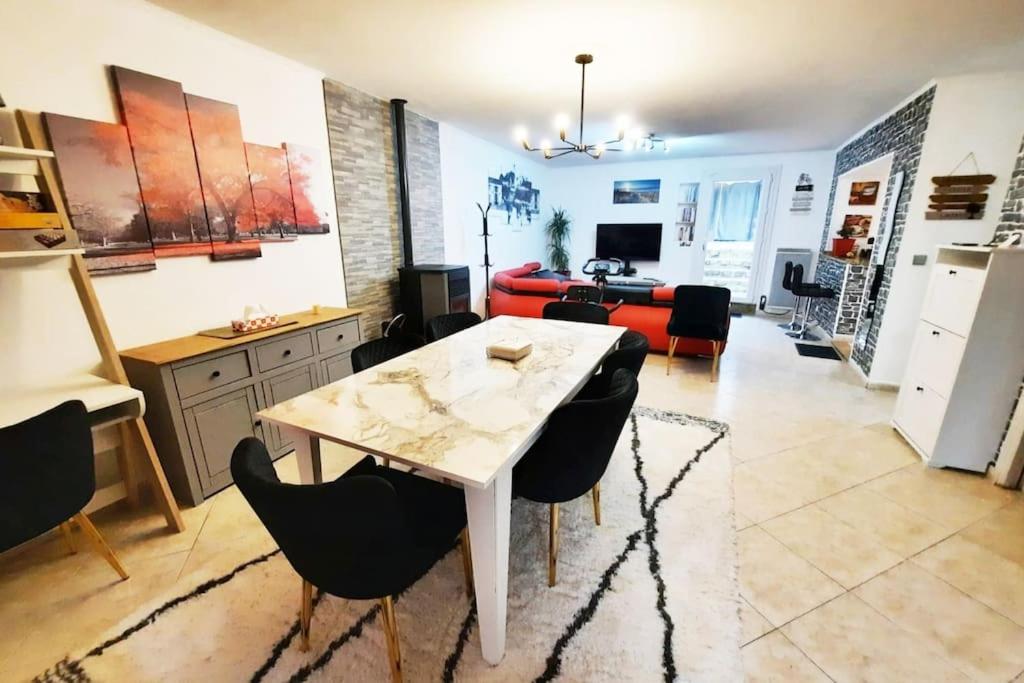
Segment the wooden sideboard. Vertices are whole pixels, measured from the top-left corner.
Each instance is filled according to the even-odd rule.
[[[146,422],[176,498],[196,506],[207,496],[231,484],[230,459],[234,447],[243,437],[254,436],[264,441],[275,459],[293,450],[274,426],[263,425],[255,414],[260,410],[352,374],[351,350],[360,343],[359,309],[326,308],[281,317],[292,324],[227,340],[197,334],[119,352],[132,386],[143,391],[147,405]]]

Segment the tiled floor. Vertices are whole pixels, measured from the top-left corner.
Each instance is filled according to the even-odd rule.
[[[951,680],[1024,681],[1024,499],[977,476],[926,469],[888,426],[895,395],[862,389],[855,372],[842,362],[799,357],[771,319],[736,318],[718,384],[707,382],[708,362],[677,358],[666,377],[664,356],[652,355],[642,373],[640,404],[722,419],[732,426],[745,666],[750,681],[936,681]],[[237,491],[229,488],[186,514],[187,532],[167,535],[158,516],[114,507],[94,517],[133,577],[123,584],[91,551],[70,556],[55,533],[0,557],[0,681],[29,679],[74,647],[89,643],[145,601],[214,572],[220,572],[274,546]],[[346,467],[347,454],[330,452],[324,469],[338,471]],[[294,462],[288,457],[278,465],[287,478],[295,478]]]

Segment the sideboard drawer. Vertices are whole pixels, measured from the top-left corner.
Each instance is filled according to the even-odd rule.
[[[266,343],[256,346],[257,363],[261,372],[266,372],[290,363],[312,357],[314,355],[312,338],[309,333],[305,333]]]
[[[965,337],[970,333],[975,314],[985,281],[985,271],[980,269],[937,263],[934,268],[930,283],[922,309],[921,318],[939,327]]]
[[[360,340],[358,319],[351,319],[341,323],[318,329],[316,333],[319,353],[326,354],[348,350],[358,345]]]
[[[942,424],[947,401],[918,378],[908,377],[908,383],[902,387],[898,398],[895,416],[895,421],[923,452],[929,459],[934,450]]]
[[[907,376],[920,378],[923,383],[944,398],[950,398],[957,377],[966,342],[963,337],[922,320],[918,324],[918,329],[912,349]]]
[[[216,358],[177,368],[173,372],[174,377],[180,399],[184,399],[233,382],[250,377],[252,373],[246,352],[243,350]]]

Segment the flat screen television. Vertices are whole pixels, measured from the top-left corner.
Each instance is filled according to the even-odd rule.
[[[596,235],[596,258],[617,258],[627,261],[659,261],[662,232],[662,224],[654,223],[635,223],[631,224],[598,224]]]

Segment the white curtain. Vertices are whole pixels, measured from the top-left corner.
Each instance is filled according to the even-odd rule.
[[[756,228],[761,188],[761,181],[727,181],[729,182],[715,182],[713,191],[710,233],[712,241],[731,242],[752,241]]]

